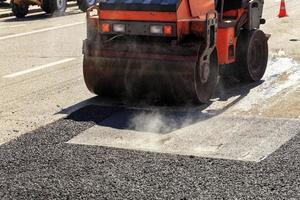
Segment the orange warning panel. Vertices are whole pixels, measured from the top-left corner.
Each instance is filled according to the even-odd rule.
[[[174,12],[162,12],[142,11],[135,11],[115,10],[101,10],[100,15],[100,19],[107,20],[117,20],[136,21],[153,21],[162,22],[160,21],[167,22],[172,22],[177,21],[176,13]]]
[[[229,27],[231,28],[218,28],[217,35],[217,46],[218,52],[219,64],[229,64],[234,62],[235,60],[235,52],[237,40],[235,37],[235,28],[233,27]]]

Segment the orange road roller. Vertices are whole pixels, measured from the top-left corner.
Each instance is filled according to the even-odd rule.
[[[258,28],[266,22],[262,17],[264,0],[101,0],[98,5],[91,7],[87,10],[87,39],[84,40],[83,49],[84,58],[83,63],[83,72],[86,85],[90,91],[100,96],[130,100],[135,99],[153,102],[193,102],[208,103],[213,96],[219,79],[220,68],[233,68],[236,76],[240,81],[249,82],[259,81],[264,75],[268,59],[268,36]]]

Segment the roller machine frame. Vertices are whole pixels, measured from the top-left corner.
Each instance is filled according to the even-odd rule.
[[[258,0],[134,0],[130,1],[124,0],[105,0],[87,10],[87,38],[84,42],[83,49],[84,58],[83,65],[84,79],[89,90],[100,96],[108,96],[123,99],[139,99],[154,102],[196,102],[207,103],[213,97],[220,73],[220,67],[225,68],[233,67],[236,77],[245,82],[259,81],[263,76],[266,69],[268,58],[268,36],[258,28],[266,22],[262,17],[264,0]]]

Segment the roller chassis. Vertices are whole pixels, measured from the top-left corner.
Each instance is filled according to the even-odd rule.
[[[113,36],[100,31],[103,23],[108,23],[112,26],[114,22],[100,17],[110,17],[109,13],[100,14],[101,10],[96,6],[87,10],[87,38],[84,42],[83,52],[84,56],[84,63],[83,68],[85,81],[89,90],[98,95],[116,97],[122,99],[143,99],[147,101],[178,102],[198,102],[207,103],[213,95],[219,78],[219,66],[226,67],[233,66],[236,73],[242,81],[257,81],[261,79],[265,71],[268,58],[267,43],[268,37],[258,28],[264,21],[261,17],[263,0],[253,0],[248,4],[235,10],[222,10],[218,12],[210,10],[206,13],[204,20],[192,20],[197,33],[184,36],[178,35],[177,40],[165,37],[160,41],[155,37],[142,36],[141,31]],[[177,35],[183,32],[179,28],[185,27],[176,21]],[[251,49],[262,48],[260,52],[263,57]],[[229,16],[236,10],[236,20]],[[129,25],[135,22],[117,21]],[[91,12],[96,11],[96,17],[92,17]],[[133,27],[129,31],[136,31]],[[143,22],[145,27],[149,25]]]

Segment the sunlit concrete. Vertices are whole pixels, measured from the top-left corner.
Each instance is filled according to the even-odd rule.
[[[298,133],[300,129],[300,120],[275,119],[271,118],[236,117],[220,116],[212,117],[201,114],[195,115],[191,115],[180,113],[162,113],[128,109],[122,109],[114,113],[99,124],[87,130],[70,140],[68,143],[88,145],[95,145],[137,150],[197,156],[259,162],[265,158]]]

